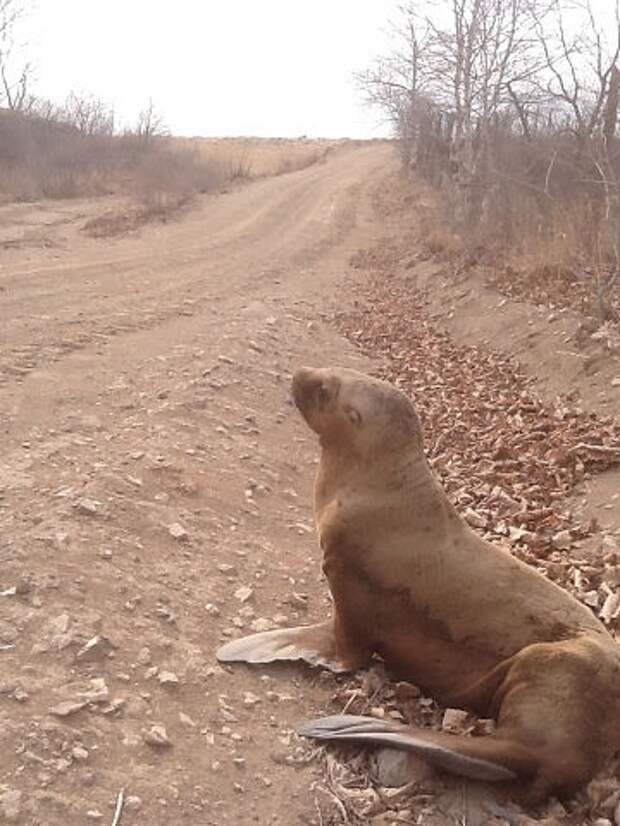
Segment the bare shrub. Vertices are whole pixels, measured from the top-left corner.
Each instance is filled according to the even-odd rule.
[[[404,168],[421,176],[443,194],[443,222],[460,235],[466,248],[484,250],[492,261],[527,261],[548,281],[555,273],[580,272],[590,291],[590,309],[602,321],[620,310],[620,143],[616,135],[620,90],[620,11],[617,0],[590,5],[588,0],[567,4],[559,0],[441,0],[435,3],[409,3],[401,6],[393,50],[357,77],[366,99],[383,110],[398,136]]]
[[[6,199],[33,200],[40,198],[69,198],[117,193],[133,195],[145,206],[154,211],[160,209],[165,212],[186,202],[195,194],[218,188],[231,179],[231,169],[220,159],[211,160],[188,148],[177,148],[174,143],[163,138],[153,138],[146,147],[141,136],[131,135],[116,136],[108,133],[104,111],[91,98],[83,113],[84,119],[79,126],[74,122],[76,115],[68,122],[55,113],[48,118],[36,115],[0,110],[0,192]]]
[[[226,163],[201,157],[196,151],[190,149],[176,148],[170,144],[154,142],[146,153],[140,157],[133,172],[130,190],[142,204],[154,211],[160,210],[164,213],[175,207],[184,204],[195,194],[208,192],[220,188],[235,177],[235,172]]]

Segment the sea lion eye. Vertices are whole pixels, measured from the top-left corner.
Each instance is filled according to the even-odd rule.
[[[327,403],[330,399],[330,393],[328,389],[325,385],[320,385],[318,393],[318,400],[321,405]]]
[[[345,412],[351,423],[357,426],[361,425],[362,419],[361,415],[358,410],[350,406],[345,409]]]

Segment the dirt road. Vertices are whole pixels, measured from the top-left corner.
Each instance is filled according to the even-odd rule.
[[[318,557],[311,525],[310,495],[316,447],[290,404],[288,386],[290,372],[302,363],[364,366],[360,356],[321,321],[321,313],[338,304],[338,289],[349,255],[379,232],[371,217],[370,192],[394,162],[389,146],[379,144],[339,151],[327,162],[287,176],[263,180],[225,195],[209,198],[179,221],[143,229],[139,235],[110,240],[89,239],[78,229],[97,207],[92,203],[42,207],[2,207],[6,235],[0,268],[0,814],[31,825],[111,823],[118,790],[127,794],[122,824],[311,823],[314,816],[313,768],[297,761],[302,752],[291,728],[328,701],[332,681],[295,667],[256,671],[218,668],[213,650],[232,634],[319,618],[325,612],[325,589],[318,580]],[[11,242],[9,226],[28,228]]]

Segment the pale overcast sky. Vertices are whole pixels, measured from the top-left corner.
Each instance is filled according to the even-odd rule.
[[[37,0],[21,35],[37,69],[36,93],[61,101],[71,89],[88,90],[114,104],[121,122],[132,122],[150,95],[175,135],[341,136],[364,137],[387,133],[376,116],[361,105],[350,76],[354,70],[363,68],[386,44],[385,28],[397,2],[393,0],[157,0]]]

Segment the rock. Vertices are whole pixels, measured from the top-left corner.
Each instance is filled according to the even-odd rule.
[[[114,647],[110,640],[106,636],[98,635],[89,640],[76,654],[76,659],[83,661],[93,661],[106,659]]]
[[[12,696],[16,701],[21,702],[25,702],[29,700],[29,695],[21,686],[17,686],[14,690]]]
[[[572,539],[571,534],[569,530],[563,530],[556,533],[552,538],[552,542],[555,547],[561,550],[566,550],[570,548],[572,544]]]
[[[445,710],[442,722],[442,729],[444,730],[462,733],[468,720],[468,712],[458,709],[449,708]]]
[[[244,697],[243,704],[247,707],[253,707],[257,704],[261,702],[261,698],[251,692],[245,692]]]
[[[63,701],[54,706],[49,709],[49,713],[55,716],[62,717],[62,718],[70,716],[76,713],[82,709],[87,705],[86,701]]]
[[[152,661],[152,657],[151,652],[149,648],[145,646],[138,652],[137,659],[138,663],[146,666],[150,665]]]
[[[164,725],[154,724],[144,736],[144,742],[155,748],[168,748],[172,747],[172,743],[168,736]]]
[[[142,805],[142,800],[139,796],[135,795],[128,795],[125,800],[125,806],[127,810],[132,811],[136,811],[140,809]]]
[[[0,794],[0,819],[9,822],[16,822],[20,816],[21,808],[22,792],[18,790],[10,789]]]
[[[70,617],[68,613],[64,613],[48,621],[45,626],[42,633],[42,639],[34,645],[32,650],[34,654],[43,653],[51,650],[62,651],[74,641],[75,633],[70,627],[71,623]]]
[[[108,701],[109,697],[109,690],[105,682],[104,678],[93,678],[85,685],[75,684],[66,688],[76,695],[74,696],[79,700],[83,700],[88,703],[103,703]]]
[[[463,514],[463,517],[467,523],[473,527],[481,528],[485,528],[487,523],[487,519],[483,516],[475,511],[471,508],[467,508]]]
[[[380,748],[373,755],[371,759],[371,769],[374,780],[381,786],[389,788],[396,788],[401,787],[411,782],[421,782],[430,778],[434,774],[431,766],[419,757],[408,752],[401,750],[386,748]]]
[[[72,749],[71,754],[74,759],[78,761],[83,761],[88,759],[90,753],[86,749],[81,746],[76,746]]]
[[[620,377],[616,377],[611,380],[611,386],[614,387],[620,387]]]
[[[599,613],[599,617],[603,620],[604,623],[609,624],[612,620],[617,618],[620,614],[620,593],[615,592],[608,595]]]
[[[582,594],[580,598],[587,605],[595,609],[599,607],[599,595],[596,590],[592,590]]]
[[[253,589],[247,586],[243,586],[234,591],[234,597],[238,600],[243,603],[247,602],[253,595]]]
[[[189,535],[186,529],[179,523],[173,523],[168,529],[170,536],[178,541],[185,542],[189,540]]]
[[[88,810],[86,813],[86,817],[90,820],[97,822],[103,820],[104,816],[100,811],[96,810]]]
[[[197,726],[196,722],[188,715],[183,712],[179,712],[179,719],[181,723],[189,728],[195,729]]]
[[[101,503],[95,500],[84,498],[74,505],[77,513],[87,516],[95,516],[100,514]]]
[[[269,620],[265,618],[257,618],[250,623],[250,629],[254,632],[262,632],[273,629],[273,623]]]
[[[174,688],[178,686],[180,682],[178,676],[174,672],[166,671],[161,671],[158,676],[158,680],[161,685],[167,688]]]

